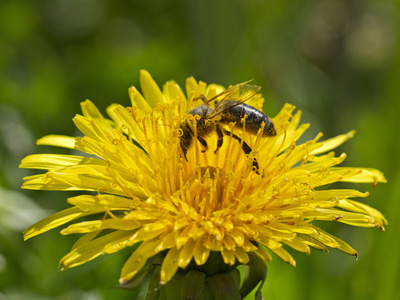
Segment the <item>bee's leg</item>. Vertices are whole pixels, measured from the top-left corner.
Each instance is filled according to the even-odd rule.
[[[181,145],[182,151],[184,155],[185,160],[188,162],[187,155],[187,149],[183,148],[182,145],[181,143]]]
[[[208,101],[204,94],[201,94],[201,95],[193,99],[192,101],[196,101],[196,100],[200,99],[205,103]]]
[[[224,133],[229,136],[230,136],[235,139],[240,143],[242,143],[242,142],[241,138],[234,134],[233,134],[230,132],[226,130],[224,130]],[[243,141],[242,148],[245,153],[246,154],[250,154],[250,153],[252,150],[248,145],[247,143]]]
[[[186,124],[185,124],[180,127],[181,132],[180,141],[180,145],[186,161],[188,161],[187,157],[187,153],[188,149],[192,142],[192,131],[190,127]]]
[[[224,130],[224,133],[229,136],[230,136],[235,139],[240,143],[242,143],[242,148],[245,154],[250,154],[250,153],[252,150],[250,146],[245,142],[243,140],[243,144],[241,138],[234,134],[226,130]],[[256,159],[255,157],[252,164],[256,171],[256,174],[260,174],[258,170],[259,170],[259,165]]]
[[[202,138],[203,137],[197,136],[198,141],[199,141],[204,148],[204,149],[201,150],[202,153],[206,152],[208,150],[208,146],[207,142]]]
[[[216,132],[218,136],[217,145],[217,147],[215,151],[214,150],[214,154],[216,154],[220,147],[221,148],[223,144],[223,136],[224,136],[222,131],[219,125],[217,123],[216,126]]]

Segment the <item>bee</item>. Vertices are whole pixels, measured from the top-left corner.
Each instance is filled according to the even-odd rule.
[[[222,147],[224,135],[230,136],[236,140],[242,145],[242,149],[246,155],[250,154],[252,150],[250,146],[239,137],[227,130],[222,125],[228,125],[233,122],[237,128],[244,129],[241,120],[247,115],[245,126],[245,131],[255,136],[265,123],[262,134],[263,137],[271,137],[276,135],[276,131],[273,123],[270,118],[262,112],[251,106],[244,103],[256,95],[259,91],[261,87],[250,85],[245,82],[233,86],[220,93],[208,100],[202,95],[196,99],[202,99],[204,103],[188,112],[187,115],[200,116],[195,119],[197,135],[195,136],[194,125],[185,120],[180,126],[181,131],[180,144],[184,156],[187,162],[187,152],[195,137],[203,147],[202,152],[208,151],[208,144],[204,138],[210,133],[215,131],[217,135],[217,146],[214,154]],[[254,159],[253,166],[258,174],[259,165],[256,159]],[[214,101],[214,108],[208,105]]]

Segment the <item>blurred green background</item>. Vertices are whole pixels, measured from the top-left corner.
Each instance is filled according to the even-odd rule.
[[[400,280],[400,190],[399,158],[400,60],[399,1],[327,0],[317,1],[305,0],[243,1],[209,0],[112,1],[102,0],[47,0],[39,1],[3,0],[0,4],[0,279],[0,299],[133,299],[140,296],[127,291],[110,288],[117,280],[128,251],[101,257],[82,266],[62,272],[57,271],[58,261],[70,250],[77,236],[60,237],[57,229],[23,243],[21,231],[40,218],[67,207],[65,199],[73,194],[59,192],[21,191],[22,178],[33,172],[17,168],[23,156],[34,153],[62,153],[60,149],[34,145],[36,139],[48,134],[78,135],[71,120],[76,113],[80,113],[80,102],[90,98],[103,111],[113,101],[129,106],[127,90],[131,85],[139,86],[139,69],[146,68],[160,85],[172,78],[184,87],[185,78],[193,75],[199,80],[227,85],[254,79],[253,83],[261,86],[265,101],[264,111],[273,117],[287,101],[303,111],[303,122],[312,124],[305,138],[312,138],[321,130],[326,138],[357,129],[356,136],[340,148],[337,153],[346,152],[349,156],[343,165],[379,168],[389,181],[374,188],[369,185],[356,185],[357,190],[370,191],[370,197],[361,200],[380,210],[390,220],[385,234],[376,229],[355,228],[342,224],[317,223],[323,228],[345,240],[359,251],[359,261],[333,249],[329,254],[315,251],[309,256],[289,250],[297,261],[297,267],[288,266],[275,257],[271,264],[264,292],[265,299],[400,299],[398,284]]]

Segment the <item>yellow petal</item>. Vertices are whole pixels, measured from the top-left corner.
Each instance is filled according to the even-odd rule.
[[[271,261],[272,259],[271,255],[268,252],[263,246],[259,245],[258,244],[258,249],[255,251],[253,252],[256,254],[265,261]]]
[[[124,284],[130,281],[145,265],[147,261],[147,259],[140,257],[138,257],[137,252],[133,252],[131,256],[129,258],[125,263],[122,269],[119,281],[121,283],[119,284]]]
[[[103,125],[105,130],[112,129],[110,120],[106,120],[97,108],[90,100],[87,100],[81,103],[82,114],[86,117],[86,118],[98,120]]]
[[[206,248],[203,244],[203,239],[201,238],[197,240],[196,243],[194,250],[194,259],[197,265],[201,265],[205,264],[210,254],[210,249]]]
[[[362,213],[371,216],[377,220],[383,220],[384,223],[387,224],[387,221],[383,215],[377,210],[365,204],[352,200],[349,199],[345,200],[339,200],[338,208],[339,207],[348,210]]]
[[[71,252],[64,256],[60,262],[63,266],[63,269],[71,268],[79,265],[89,261],[105,253],[103,249],[107,246],[118,244],[127,240],[133,233],[129,231],[115,231],[85,243],[82,243],[78,246],[74,248]]]
[[[146,137],[143,131],[143,123],[139,122],[136,118],[133,118],[131,114],[123,107],[121,106],[117,106],[114,110],[116,116],[120,121],[121,123],[125,125],[128,129],[129,134],[146,150],[146,146],[142,141],[146,141]]]
[[[108,135],[107,137],[106,131],[104,131],[102,127],[97,121],[93,119],[89,119],[85,117],[80,115],[76,115],[73,119],[73,121],[77,127],[85,136],[93,139],[96,141],[107,141],[108,139]]]
[[[186,85],[185,83],[186,89],[186,93],[189,101],[191,93],[192,94],[195,93],[196,90],[198,85],[196,80],[192,77],[188,77],[186,80]]]
[[[330,199],[342,199],[358,197],[366,197],[370,194],[368,193],[363,193],[359,191],[351,189],[331,189],[327,190],[319,190],[315,191],[315,195],[313,197],[315,200],[320,201],[326,201]]]
[[[102,224],[103,222],[99,220],[96,220],[92,221],[87,221],[73,224],[68,227],[64,229],[59,232],[63,235],[66,235],[74,233],[87,233],[101,230]]]
[[[176,247],[180,250],[185,244],[188,240],[189,238],[188,233],[190,229],[190,227],[186,227],[180,234],[178,238],[177,236],[176,243]]]
[[[54,214],[50,216],[45,218],[29,227],[23,232],[24,238],[26,240],[32,237],[62,225],[73,220],[89,215],[101,212],[96,210],[87,211],[83,211],[77,207],[73,207],[61,211]]]
[[[160,240],[161,240],[160,244],[157,246],[162,250],[171,248],[175,246],[175,234],[172,230],[172,232],[170,232],[160,236]]]
[[[319,233],[313,235],[312,237],[324,244],[332,248],[336,248],[339,250],[348,254],[357,256],[357,251],[353,249],[350,245],[338,238],[328,233],[317,227],[313,226],[315,230]]]
[[[235,254],[233,250],[223,249],[221,252],[222,257],[225,264],[232,266],[235,262],[236,261]]]
[[[226,235],[225,235],[223,240],[224,248],[228,250],[234,250],[236,248],[236,244],[232,237],[228,234]]]
[[[181,102],[186,101],[186,98],[184,94],[178,84],[174,81],[168,81],[164,86],[163,91],[166,98],[167,102],[172,103],[175,101]]]
[[[188,239],[188,240],[183,247],[179,254],[178,261],[178,265],[179,267],[184,269],[189,264],[193,257],[196,243],[191,239]]]
[[[150,107],[155,108],[157,103],[165,103],[165,98],[158,86],[149,73],[145,70],[141,70],[140,73],[140,83],[142,90],[142,92]]]
[[[243,233],[239,231],[235,228],[229,233],[229,234],[235,242],[237,246],[242,246],[244,243],[244,237]]]
[[[43,137],[38,140],[37,141],[37,145],[46,145],[62,147],[72,149],[74,149],[75,142],[75,138],[73,137],[58,135],[46,135],[48,136]]]
[[[354,137],[355,133],[355,130],[353,130],[349,132],[321,142],[320,141],[321,147],[311,152],[311,154],[318,154],[326,152],[336,148],[348,140]]]
[[[81,195],[73,197],[67,199],[67,202],[78,207],[82,210],[86,211],[94,209],[104,209],[104,211],[109,210],[127,210],[132,207],[133,200],[125,197],[121,197],[113,195],[101,194],[96,195]]]
[[[353,170],[357,170],[361,171],[357,173],[352,176],[347,177],[340,181],[348,182],[363,183],[372,183],[373,185],[377,185],[379,181],[380,182],[386,183],[387,182],[382,172],[379,171],[375,169],[369,168],[356,168],[352,167],[354,168],[347,168],[345,169]],[[331,168],[334,170],[337,168]]]
[[[250,258],[249,257],[246,251],[241,247],[237,247],[234,252],[235,255],[238,261],[242,264],[246,264],[248,263]]]
[[[151,109],[151,107],[147,101],[143,97],[135,87],[131,87],[128,91],[129,92],[129,96],[133,107],[135,107],[139,110],[138,111],[145,113],[144,112],[152,110]]]
[[[209,84],[206,89],[204,93],[204,95],[208,100],[214,97],[224,91],[225,89],[223,86],[215,84]]]
[[[279,248],[270,249],[272,248],[269,249],[273,252],[280,258],[284,261],[291,265],[295,266],[296,264],[295,260],[293,258],[286,250],[281,247]]]
[[[310,254],[310,249],[308,245],[303,241],[297,238],[296,238],[292,240],[286,240],[282,242],[284,243],[296,250],[302,252],[309,254]]]
[[[164,284],[170,280],[176,272],[178,269],[178,259],[180,252],[178,249],[174,247],[169,250],[166,256],[163,261],[161,268],[160,277],[160,284]]]
[[[200,105],[204,103],[200,100],[202,99],[197,99],[200,95],[204,95],[206,93],[206,89],[207,85],[203,82],[199,81],[197,84],[196,80],[192,77],[191,77],[186,80],[186,89],[188,102],[187,103],[187,108],[189,109]]]
[[[107,165],[105,161],[93,158],[79,156],[69,155],[47,154],[35,154],[25,157],[21,162],[20,168],[43,169],[51,170],[63,168],[70,166],[79,165],[92,165],[90,164],[103,166]]]
[[[309,236],[304,234],[297,234],[298,238],[309,246],[314,248],[315,249],[323,251],[329,252],[327,248],[324,244]]]
[[[146,263],[148,259],[163,250],[159,245],[161,240],[157,238],[152,240],[141,243],[139,247],[136,249],[125,263],[121,271],[120,280],[121,284],[128,281],[134,277]]]
[[[92,241],[93,240],[102,232],[91,232],[84,235],[77,241],[76,241],[71,250],[73,250],[80,247],[85,244]]]
[[[98,173],[87,171],[90,170],[79,166],[62,169],[64,170],[51,171],[42,176],[42,174],[30,176],[24,178],[25,181],[22,188],[26,189],[41,190],[68,190],[72,191],[83,190],[95,191],[125,196],[126,194],[121,188],[120,186],[114,184],[111,177],[107,177],[106,172],[102,173]],[[136,190],[138,197],[144,197],[145,195],[140,191],[141,189],[138,185],[136,189],[132,186]]]
[[[139,228],[141,224],[135,220],[110,219],[100,220],[86,221],[78,223],[73,224],[64,229],[59,233],[66,235],[76,233],[87,233],[95,231],[98,231],[106,229],[121,230],[133,230]]]

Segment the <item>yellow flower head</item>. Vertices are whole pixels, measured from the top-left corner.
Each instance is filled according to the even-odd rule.
[[[308,127],[307,123],[299,126],[301,112],[293,113],[295,107],[287,103],[278,114],[270,119],[276,131],[266,136],[261,133],[267,124],[262,123],[259,131],[251,132],[245,125],[251,123],[251,114],[235,122],[221,122],[222,113],[213,110],[213,118],[203,119],[204,124],[199,121],[200,116],[186,113],[206,102],[213,109],[218,105],[209,100],[225,90],[219,85],[207,85],[190,78],[186,80],[186,96],[174,81],[167,82],[161,91],[148,73],[142,70],[140,78],[142,95],[133,86],[128,90],[133,106],[112,105],[106,110],[111,119],[105,118],[89,100],[82,103],[83,114],[75,117],[74,122],[83,135],[79,137],[46,136],[37,143],[79,150],[86,155],[55,155],[45,154],[31,155],[23,159],[20,167],[48,170],[45,174],[26,177],[22,188],[40,190],[81,190],[93,192],[67,199],[72,207],[57,213],[29,227],[24,233],[25,240],[79,218],[93,215],[93,220],[74,223],[60,231],[63,235],[75,233],[84,234],[69,253],[60,261],[64,269],[85,263],[105,253],[113,253],[130,246],[134,251],[123,267],[120,279],[121,284],[128,282],[157,254],[164,253],[161,264],[160,284],[168,283],[179,268],[185,269],[193,260],[197,266],[205,265],[212,252],[220,253],[225,265],[248,264],[251,256],[255,255],[265,261],[271,260],[270,251],[291,265],[296,262],[284,248],[288,246],[304,253],[310,253],[310,247],[327,251],[327,247],[336,248],[350,255],[357,255],[356,251],[345,242],[312,224],[314,220],[336,221],[356,226],[385,228],[386,221],[380,212],[351,198],[369,196],[354,189],[329,189],[323,187],[335,182],[379,183],[386,180],[378,170],[362,168],[335,167],[345,159],[345,153],[337,157],[331,151],[353,136],[354,131],[320,142],[321,134],[302,144],[295,143]],[[257,90],[248,97],[247,104],[261,110],[263,100]],[[204,132],[204,126],[211,126],[209,131]]]

